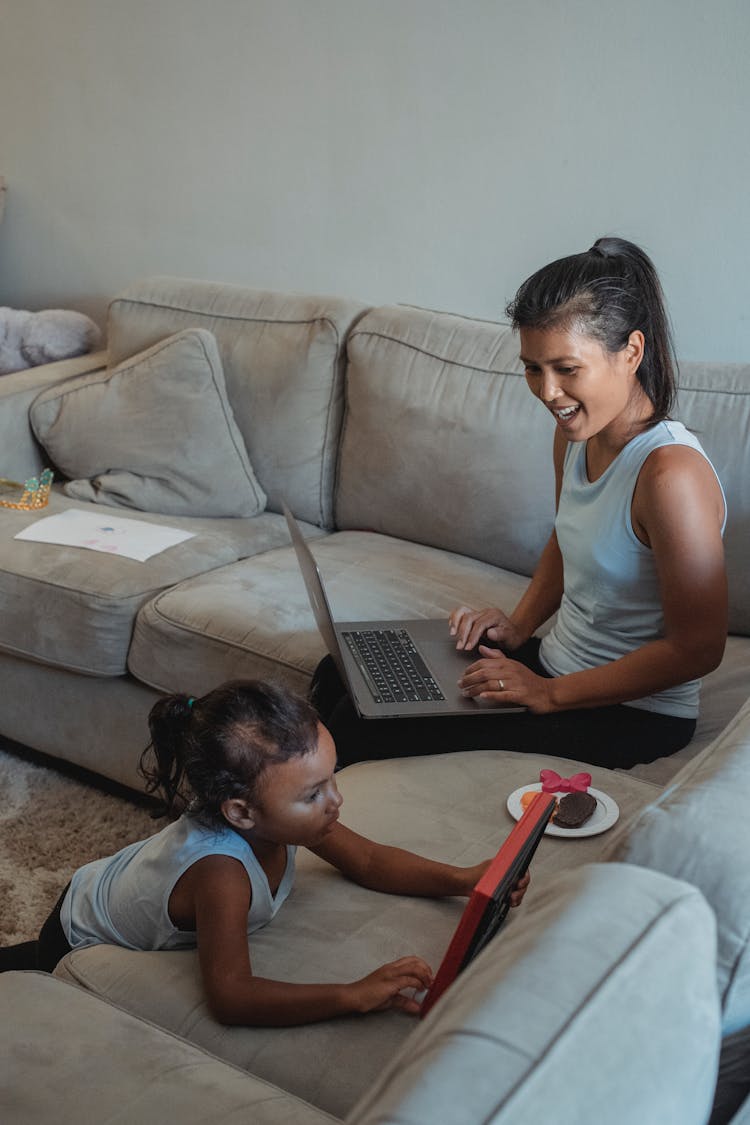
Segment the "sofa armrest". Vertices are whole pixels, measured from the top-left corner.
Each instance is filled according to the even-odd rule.
[[[0,377],[0,476],[22,481],[28,476],[39,472],[46,464],[43,453],[36,440],[29,424],[29,408],[36,397],[48,387],[78,375],[104,368],[107,362],[107,351],[100,351],[16,372]]]

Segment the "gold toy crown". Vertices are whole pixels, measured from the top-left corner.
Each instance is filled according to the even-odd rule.
[[[17,510],[31,510],[40,509],[47,506],[53,477],[52,471],[46,467],[38,477],[32,476],[22,484],[18,482],[0,478],[0,506]]]

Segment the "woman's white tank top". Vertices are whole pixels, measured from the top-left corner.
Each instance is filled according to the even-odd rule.
[[[637,539],[632,526],[631,509],[633,494],[641,468],[651,451],[669,444],[690,446],[708,459],[698,440],[678,421],[663,421],[630,440],[597,481],[589,482],[586,469],[586,442],[570,443],[565,453],[562,486],[555,526],[564,566],[564,591],[556,622],[541,644],[540,660],[552,675],[562,675],[609,663],[663,635],[663,615],[657,574],[652,551]],[[629,705],[680,717],[695,718],[698,713],[700,680],[693,680],[633,701]]]

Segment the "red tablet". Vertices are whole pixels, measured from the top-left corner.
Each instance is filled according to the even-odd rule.
[[[424,1017],[439,997],[456,977],[499,931],[510,907],[510,897],[514,886],[527,869],[556,805],[556,800],[553,794],[540,792],[529,805],[502,845],[488,868],[473,889],[445,955],[421,1006],[420,1018]]]

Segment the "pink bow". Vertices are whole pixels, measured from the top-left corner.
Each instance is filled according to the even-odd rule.
[[[556,771],[549,769],[542,769],[539,774],[543,792],[554,792],[558,791],[567,792],[586,791],[590,785],[592,779],[589,773],[582,772],[575,774],[568,778],[561,777]]]

